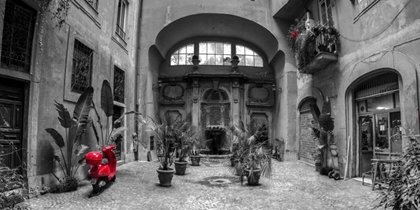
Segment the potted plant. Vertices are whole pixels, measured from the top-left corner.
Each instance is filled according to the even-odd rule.
[[[196,145],[197,144],[194,144],[192,149],[190,157],[192,167],[193,166],[199,166],[200,164],[201,157],[199,153],[199,150],[197,150]]]
[[[238,161],[234,169],[242,168],[243,170],[241,174],[241,183],[243,183],[243,177],[246,177],[249,185],[257,185],[261,176],[270,177],[271,175],[272,167],[270,149],[268,148],[269,142],[267,135],[267,130],[265,125],[259,126],[252,122],[251,125],[245,126],[243,122],[238,122],[240,123],[236,123],[232,129],[233,134],[239,138],[236,138],[237,142],[238,148],[236,155]]]
[[[139,115],[140,123],[147,126],[147,131],[151,131],[155,137],[157,146],[156,149],[157,154],[160,165],[157,171],[159,180],[161,186],[167,187],[171,186],[171,183],[175,170],[171,167],[174,161],[175,153],[175,140],[176,132],[179,132],[176,128],[176,121],[170,115],[166,115],[158,120],[149,117],[149,120],[146,120]]]
[[[178,160],[174,162],[175,166],[175,170],[177,175],[184,175],[186,170],[187,164],[187,163],[186,159],[196,141],[194,137],[195,133],[195,127],[191,125],[191,124],[188,120],[184,120],[184,121],[179,122],[178,121],[174,127],[175,128],[174,132],[174,136],[176,152]]]

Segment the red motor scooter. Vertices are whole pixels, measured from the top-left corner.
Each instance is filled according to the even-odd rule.
[[[116,180],[116,170],[117,162],[115,154],[113,151],[116,145],[111,145],[102,147],[102,152],[97,152],[97,151],[86,153],[86,163],[91,165],[89,172],[89,177],[91,178],[91,182],[93,189],[93,193],[96,194],[99,192],[99,189],[107,184],[107,182]]]

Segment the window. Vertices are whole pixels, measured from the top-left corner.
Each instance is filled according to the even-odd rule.
[[[192,65],[192,57],[194,53],[194,46],[193,44],[189,44],[180,48],[179,50],[175,51],[171,57],[171,66],[178,65]]]
[[[230,66],[231,64],[231,58],[236,54],[241,62],[237,65],[243,66],[258,67],[263,67],[263,61],[262,57],[252,50],[244,46],[225,42],[214,42],[208,41],[206,42],[202,42],[191,44],[185,45],[180,48],[174,52],[171,56],[170,66],[185,65],[192,65],[192,59],[193,55],[198,55],[200,61],[199,65],[207,65]]]
[[[96,10],[98,9],[98,0],[84,0]]]
[[[237,64],[240,66],[248,66],[263,67],[263,63],[262,59],[258,54],[246,47],[239,45],[237,45],[236,48],[236,54],[238,57],[240,62]]]
[[[125,78],[125,72],[116,66],[114,66],[114,100],[118,102],[124,103],[124,96]]]
[[[20,1],[13,2],[8,0],[6,2],[4,20],[3,33],[1,49],[1,67],[14,69],[15,70],[26,72],[29,72],[30,68],[32,45],[36,16],[36,12],[25,5],[17,3]]]
[[[230,64],[231,56],[231,45],[230,43],[210,42],[200,42],[199,45],[199,59],[201,60],[200,65],[223,65],[228,66],[232,64]]]
[[[126,33],[125,32],[125,27],[127,15],[128,2],[125,0],[119,0],[118,7],[117,23],[116,34],[124,40],[125,40]]]
[[[79,93],[82,93],[87,87],[91,85],[92,63],[93,54],[93,50],[86,46],[76,39],[74,44],[73,61],[72,73],[71,82],[71,91]]]
[[[318,3],[319,3],[320,11],[320,16],[321,22],[322,24],[326,24],[328,21],[332,20],[332,1],[334,0],[319,0]]]

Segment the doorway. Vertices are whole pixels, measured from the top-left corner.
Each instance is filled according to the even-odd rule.
[[[23,117],[24,91],[25,83],[2,78],[0,78],[0,155],[0,167],[1,163],[10,168],[15,168],[21,166],[22,162],[22,156],[23,140],[22,136],[23,128]]]
[[[400,134],[401,129],[400,94],[398,80],[398,75],[394,73],[381,75],[360,84],[355,90],[355,99],[357,110],[357,131],[358,159],[359,175],[371,170],[371,159],[392,159],[398,156],[402,151],[402,140]]]

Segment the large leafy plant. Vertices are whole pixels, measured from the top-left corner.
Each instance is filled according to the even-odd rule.
[[[76,104],[72,118],[66,107],[62,104],[56,101],[55,102],[55,106],[59,116],[58,118],[61,126],[65,129],[65,140],[63,137],[56,129],[50,128],[44,129],[50,134],[59,150],[61,155],[61,159],[58,155],[54,155],[54,160],[58,163],[64,174],[64,178],[60,178],[53,172],[54,177],[62,184],[60,189],[57,191],[68,191],[77,189],[77,180],[75,177],[77,171],[84,160],[84,154],[88,148],[88,147],[82,144],[75,148],[76,143],[80,140],[85,130],[87,125],[90,121],[89,118],[89,114],[91,107],[93,95],[93,87],[88,87],[83,91]]]
[[[400,157],[399,167],[396,167],[391,170],[389,175],[390,179],[389,187],[381,192],[378,198],[379,202],[375,208],[378,209],[383,209],[381,208],[396,210],[409,210],[420,209],[420,135],[416,135],[409,131],[408,137],[409,141]],[[396,135],[400,135],[398,131]]]
[[[180,137],[176,136],[181,132],[178,127],[180,123],[170,115],[163,115],[165,116],[160,116],[157,120],[150,117],[146,119],[139,115],[140,123],[146,126],[146,130],[154,134],[157,146],[156,150],[160,165],[159,169],[164,170],[173,170],[169,167],[171,167],[173,163],[175,154],[175,139]]]
[[[236,147],[233,155],[239,160],[243,168],[249,171],[248,175],[243,171],[241,177],[241,182],[243,182],[243,178],[246,174],[250,178],[252,178],[254,170],[261,170],[261,176],[267,177],[267,178],[271,177],[272,172],[272,168],[271,155],[270,151],[267,147],[269,141],[266,134],[265,135],[266,130],[264,125],[257,125],[254,121],[249,125],[245,125],[242,121],[237,122],[231,129],[232,134],[237,138],[234,139]]]
[[[181,162],[185,162],[190,152],[197,141],[198,140],[194,137],[195,135],[195,127],[191,125],[190,121],[188,120],[184,120],[180,121],[176,121],[174,125],[174,139],[176,151],[178,155],[178,161]]]
[[[116,120],[112,122],[114,126],[111,130],[110,123],[112,119],[114,112],[114,100],[112,90],[110,83],[106,80],[104,80],[101,89],[101,109],[105,116],[105,124],[101,119],[101,115],[100,115],[96,106],[94,102],[92,102],[92,106],[95,112],[97,125],[93,124],[92,126],[97,142],[99,149],[106,145],[110,144],[114,144],[119,143],[115,141],[124,134],[122,133],[128,129],[124,126],[118,127],[116,126],[121,123],[125,115],[132,114],[139,114],[134,111],[130,111],[123,114]],[[96,127],[99,126],[99,129]]]

